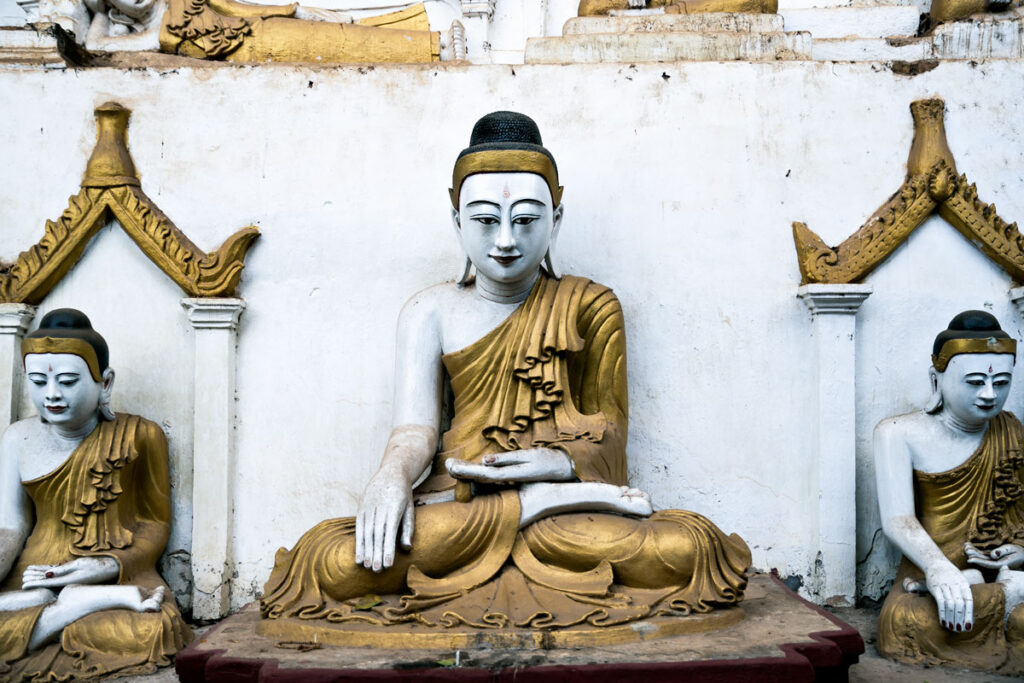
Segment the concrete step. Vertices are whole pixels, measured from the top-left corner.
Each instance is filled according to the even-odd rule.
[[[814,40],[850,37],[873,38],[885,38],[891,36],[913,36],[917,34],[920,18],[920,12],[916,5],[910,6],[874,6],[795,9],[780,9],[779,13],[784,20],[785,31],[806,31],[811,33]]]
[[[647,14],[643,15],[589,17],[575,17],[568,20],[563,29],[563,35],[618,34],[624,33],[713,32],[735,31],[754,32],[783,32],[783,19],[780,15],[766,14],[732,13],[704,13],[688,15]]]
[[[576,35],[527,39],[525,62],[529,64],[615,63],[701,61],[765,61],[811,59],[811,35],[806,33],[767,33],[730,31],[701,33],[691,32]]]

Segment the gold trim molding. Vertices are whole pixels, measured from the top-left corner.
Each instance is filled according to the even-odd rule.
[[[252,225],[232,234],[216,251],[206,253],[190,241],[143,191],[127,146],[127,132],[130,110],[116,103],[107,103],[96,108],[97,142],[86,168],[79,193],[70,198],[68,207],[57,221],[46,221],[43,238],[8,266],[0,265],[0,303],[18,303],[39,304],[81,257],[89,241],[112,216],[147,256],[190,297],[226,297],[232,295],[238,283],[248,248],[260,232]]]
[[[907,164],[908,168],[906,181],[868,220],[864,225],[839,245],[832,248],[802,222],[793,222],[793,234],[803,284],[820,283],[841,284],[860,282],[894,252],[925,219],[936,212],[1010,275],[1015,283],[1024,283],[1024,241],[1015,223],[1009,225],[997,215],[995,206],[978,200],[977,187],[956,171],[955,162],[947,143],[944,125],[944,101],[940,99],[917,100],[910,105],[914,125],[914,136]]]

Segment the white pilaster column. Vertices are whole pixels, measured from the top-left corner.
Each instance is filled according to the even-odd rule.
[[[193,468],[193,522],[191,560],[193,575],[193,613],[196,618],[211,619],[223,617],[230,610],[230,578],[232,570],[232,480],[234,457],[236,333],[239,317],[245,306],[244,300],[232,298],[184,298],[182,303],[195,330]]]
[[[496,0],[461,0],[462,17],[461,21],[465,29],[468,55],[469,60],[474,63],[488,63],[490,47],[489,40],[490,26],[495,10]]]
[[[19,412],[24,375],[21,362],[21,342],[37,311],[36,306],[20,303],[1,303],[0,308],[0,379],[3,383],[0,393],[0,433],[20,417]]]
[[[856,596],[856,435],[855,348],[856,314],[860,306],[873,290],[868,284],[813,284],[801,286],[797,294],[811,311],[815,351],[813,443],[816,465],[816,479],[813,483],[816,500],[819,563],[809,588],[819,602],[836,605],[854,604]]]

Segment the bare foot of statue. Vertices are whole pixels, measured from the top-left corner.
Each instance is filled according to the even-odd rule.
[[[540,482],[521,485],[519,491],[521,510],[520,529],[537,520],[555,514],[577,511],[602,511],[646,517],[652,514],[653,509],[648,495],[639,489],[597,482],[577,482],[561,483]]]
[[[25,590],[4,592],[0,594],[0,612],[13,611],[49,604],[53,602],[57,599],[57,595],[51,590],[44,588],[36,588]]]
[[[152,590],[130,585],[71,585],[64,588],[58,596],[56,601],[45,608],[37,621],[29,642],[29,650],[34,650],[59,636],[65,627],[77,620],[96,612],[114,609],[127,609],[139,612],[157,612],[165,596],[165,589],[162,585]]]
[[[465,60],[467,57],[467,50],[465,32],[464,26],[458,20],[454,20],[450,26],[449,30],[440,34],[440,57],[441,61],[452,61]]]

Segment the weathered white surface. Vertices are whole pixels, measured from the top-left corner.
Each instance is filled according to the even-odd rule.
[[[570,64],[699,61],[728,61],[737,60],[764,61],[809,59],[811,54],[811,36],[805,33],[690,32],[663,33],[599,34],[529,39],[527,43],[525,62],[533,64]]]
[[[816,443],[808,424],[817,390],[811,316],[796,296],[799,280],[790,222],[802,219],[831,245],[851,234],[902,182],[912,135],[909,102],[938,94],[948,99],[947,132],[958,166],[1008,221],[1024,218],[1023,63],[946,63],[911,79],[877,64],[773,63],[367,68],[223,67],[169,71],[0,69],[0,92],[18,107],[0,107],[0,257],[9,261],[40,238],[44,220],[57,218],[76,188],[95,139],[92,108],[113,98],[133,110],[129,141],[146,193],[203,249],[213,249],[236,229],[255,222],[264,233],[251,248],[239,292],[248,305],[239,330],[234,494],[234,606],[252,599],[268,576],[275,552],[324,518],[354,513],[363,488],[376,468],[390,429],[394,332],[398,311],[411,293],[459,273],[460,257],[451,229],[447,189],[454,160],[479,116],[494,109],[515,108],[534,116],[560,167],[567,206],[556,255],[562,269],[615,287],[627,319],[631,405],[630,476],[659,506],[695,509],[750,542],[755,566],[810,580],[817,555]],[[924,406],[931,341],[955,313],[968,307],[989,309],[1020,340],[1022,321],[1006,294],[1010,279],[940,218],[931,218],[867,280],[875,290],[857,315],[857,569],[864,594],[877,598],[895,572],[894,558],[879,531],[870,440],[879,419]],[[65,304],[83,309],[110,344],[118,377],[113,407],[162,422],[170,438],[174,511],[170,581],[181,599],[188,572],[191,529],[194,334],[180,303],[182,294],[115,225],[102,230],[77,265],[41,306],[39,315]],[[1017,386],[1008,407],[1021,414],[1024,394]]]
[[[1019,59],[1024,57],[1024,8],[1011,13],[975,16],[969,20],[944,24],[934,30],[932,37],[934,57],[942,59],[970,59],[1003,58]]]
[[[230,589],[232,574],[233,518],[232,493],[236,451],[235,372],[236,366],[237,326],[246,302],[235,298],[216,298],[208,299],[186,298],[181,301],[195,330],[194,389],[194,431],[193,464],[194,468],[192,550],[191,563],[194,583],[192,608],[195,618],[214,619],[224,616],[230,610]]]
[[[21,356],[21,342],[35,316],[36,307],[26,304],[4,303],[0,305],[0,376],[10,373],[11,380],[0,388],[0,431],[19,419],[20,405],[24,374]]]
[[[785,31],[805,31],[811,33],[815,40],[826,38],[842,38],[852,36],[867,38],[882,38],[890,36],[911,36],[916,35],[920,19],[919,11],[916,6],[889,6],[881,5],[826,8],[780,9],[779,15],[785,20]]]
[[[23,27],[27,22],[28,17],[23,8],[14,0],[0,0],[0,26],[5,27]]]
[[[933,51],[929,39],[891,40],[883,38],[862,38],[826,39],[820,40],[815,38],[812,42],[811,52],[813,60],[826,61],[888,61],[892,60],[913,61],[931,58]]]
[[[819,548],[813,572],[809,578],[808,591],[832,606],[853,605],[856,600],[856,434],[855,343],[857,310],[872,292],[871,286],[862,284],[813,284],[801,286],[797,294],[809,310],[812,317],[816,391],[812,392],[813,407],[808,416],[811,423],[807,426],[813,436],[812,497],[817,499],[815,539],[812,545]]]
[[[575,17],[566,22],[563,33],[569,35],[613,33],[634,33],[747,31],[762,32],[780,32],[784,30],[782,16],[775,14],[723,13],[705,13],[689,15],[667,15],[663,14],[591,17]]]

